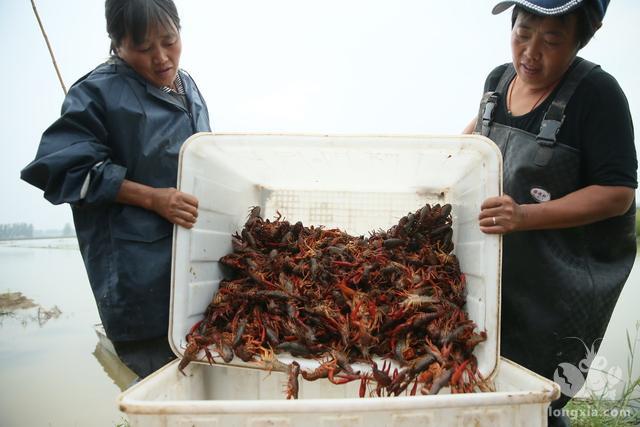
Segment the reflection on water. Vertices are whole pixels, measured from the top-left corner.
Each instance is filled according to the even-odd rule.
[[[4,325],[5,321],[19,322],[23,327],[32,322],[36,323],[41,327],[52,319],[57,319],[62,313],[60,309],[56,306],[48,310],[42,307],[38,306],[37,309],[27,309],[21,308],[16,310],[6,311],[0,311],[0,328]]]
[[[112,342],[108,338],[102,324],[95,324],[94,330],[98,339],[98,343],[93,353],[96,358],[103,368],[105,372],[119,388],[123,391],[131,385],[137,379],[137,375],[126,366],[118,357]]]
[[[101,365],[106,375],[118,386],[121,391],[123,391],[131,385],[138,376],[122,363],[112,351],[99,342],[98,342],[92,354]]]
[[[48,310],[42,307],[38,307],[37,316],[37,320],[40,326],[42,326],[51,319],[57,319],[62,313],[60,309],[56,306]]]
[[[38,316],[36,309],[14,312],[10,315],[0,316],[0,379],[4,390],[0,395],[0,426],[113,426],[122,422],[124,415],[117,409],[116,396],[136,378],[97,337],[93,326],[100,321],[79,252],[73,238],[54,241],[20,242],[13,244],[0,243],[0,293],[20,292],[43,307],[57,307],[57,316],[42,314]],[[640,318],[636,308],[640,295],[640,267],[637,261],[621,296],[608,329],[600,352],[609,366],[621,366],[625,375],[628,354],[625,331],[634,332],[633,328]],[[640,358],[637,358],[634,370],[637,376],[640,372]],[[38,321],[47,317],[47,322]]]

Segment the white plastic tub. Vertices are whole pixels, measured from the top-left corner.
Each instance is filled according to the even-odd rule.
[[[475,348],[481,374],[496,381],[497,392],[472,394],[402,397],[358,399],[358,382],[343,386],[300,380],[300,400],[285,402],[283,374],[236,367],[247,364],[234,360],[227,366],[191,362],[186,377],[178,372],[176,361],[120,395],[120,406],[134,426],[292,426],[296,425],[385,426],[417,425],[546,426],[546,407],[560,393],[557,386],[521,367],[499,358],[500,237],[481,233],[476,221],[483,199],[501,193],[502,162],[498,148],[489,140],[480,136],[343,136],[215,134],[203,133],[192,136],[181,149],[178,188],[199,198],[199,219],[192,230],[177,227],[174,236],[171,306],[169,341],[179,358],[184,354],[186,331],[200,319],[217,290],[222,276],[217,260],[232,250],[230,236],[243,228],[250,206],[261,206],[263,218],[273,218],[277,210],[292,222],[340,228],[352,234],[365,234],[372,229],[387,229],[408,213],[428,203],[452,204],[454,250],[467,281],[467,311],[480,330],[486,330],[489,339]],[[312,368],[315,362],[301,361],[302,368]],[[278,355],[284,363],[291,359]]]
[[[338,387],[325,380],[310,382],[301,381],[299,400],[284,400],[282,392],[286,379],[284,374],[276,372],[269,374],[259,370],[216,365],[191,364],[186,370],[187,377],[177,371],[177,361],[172,362],[122,394],[119,400],[120,409],[127,414],[131,426],[160,427],[223,427],[290,427],[294,426],[353,427],[437,427],[445,426],[468,427],[537,427],[546,425],[548,403],[559,396],[558,385],[502,358],[495,379],[497,392],[449,395],[370,398],[357,398],[357,382]]]
[[[475,349],[480,372],[490,378],[496,367],[499,351],[500,237],[480,233],[477,218],[483,199],[500,193],[502,164],[499,150],[490,140],[479,136],[369,136],[255,135],[199,133],[188,139],[181,150],[178,185],[180,190],[195,195],[199,201],[199,218],[193,230],[175,227],[169,339],[175,353],[181,357],[186,346],[185,336],[190,327],[202,318],[203,313],[217,291],[222,274],[218,264],[219,258],[232,251],[230,235],[243,228],[250,206],[261,206],[263,218],[273,218],[278,210],[290,222],[302,221],[306,226],[315,225],[340,228],[354,235],[365,234],[374,229],[387,229],[410,211],[415,211],[426,203],[452,204],[454,250],[467,281],[467,311],[480,330],[486,330],[489,338]],[[317,362],[302,360],[300,365],[307,370],[317,366]],[[242,366],[247,365],[236,358],[231,364]],[[291,359],[281,354],[280,359],[286,363]]]

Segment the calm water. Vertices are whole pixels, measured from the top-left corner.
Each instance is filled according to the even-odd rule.
[[[52,246],[56,248],[12,247],[0,243],[0,293],[19,291],[46,309],[56,306],[63,312],[57,319],[51,319],[41,325],[38,321],[36,309],[17,311],[14,317],[0,316],[0,382],[3,387],[0,397],[0,425],[5,427],[20,426],[113,426],[122,421],[123,414],[117,409],[116,398],[120,391],[117,382],[122,382],[128,372],[113,371],[109,355],[99,343],[92,326],[100,321],[79,252],[74,246],[74,239],[53,240],[40,240],[17,242],[19,246]]]
[[[121,422],[123,418],[116,405],[117,396],[130,380],[130,373],[117,368],[112,356],[99,343],[93,327],[99,320],[82,261],[73,239],[0,243],[0,293],[8,291],[21,292],[46,309],[56,306],[63,312],[61,316],[41,324],[37,321],[37,309],[18,311],[14,317],[0,316],[0,383],[4,386],[0,397],[0,426],[113,426]],[[640,319],[636,305],[640,298],[640,267],[637,259],[636,266],[623,292],[599,354],[606,360],[605,370],[619,366],[626,377],[628,352],[625,331],[630,330],[633,340],[636,324]],[[635,361],[635,376],[640,372],[640,359]]]

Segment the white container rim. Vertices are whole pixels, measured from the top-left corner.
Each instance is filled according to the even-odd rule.
[[[135,399],[136,391],[148,389],[155,380],[163,377],[163,372],[169,369],[176,369],[177,360],[165,366],[148,377],[143,383],[139,383],[122,393],[118,399],[120,410],[126,413],[156,415],[160,413],[181,414],[229,414],[306,413],[341,413],[349,411],[392,411],[422,409],[426,407],[430,409],[511,405],[547,403],[558,398],[560,394],[559,386],[531,371],[506,359],[500,358],[500,369],[525,371],[531,381],[540,383],[543,387],[543,391],[519,391],[432,395],[362,398],[322,399],[287,400],[195,400],[181,401],[177,400],[155,401]]]

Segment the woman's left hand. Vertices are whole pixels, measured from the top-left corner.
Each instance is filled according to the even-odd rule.
[[[616,216],[625,214],[630,208],[633,203],[635,192],[634,188],[619,186],[606,186],[592,185],[578,190],[562,197],[542,203],[518,204],[508,195],[488,198],[482,203],[479,217],[479,225],[482,232],[489,234],[502,234],[517,231],[570,228],[592,223]]]
[[[521,205],[517,204],[511,197],[507,195],[502,196],[487,198],[481,205],[481,211],[479,215],[479,223],[481,231],[488,234],[502,234],[518,230],[524,219],[524,210]]]
[[[192,195],[182,192],[174,188],[155,188],[125,179],[122,183],[115,200],[120,203],[138,206],[156,213],[170,222],[186,228],[192,228],[197,219],[198,213],[198,199]]]

